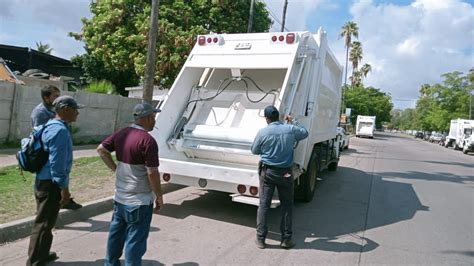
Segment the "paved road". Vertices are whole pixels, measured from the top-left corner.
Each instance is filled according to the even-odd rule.
[[[233,265],[317,265],[340,264],[348,265],[417,264],[474,265],[474,192],[474,155],[467,156],[457,151],[400,135],[380,134],[374,139],[363,139],[351,138],[350,149],[344,152],[337,172],[323,173],[314,200],[308,204],[297,203],[295,207],[294,238],[297,245],[292,251],[279,249],[278,223],[279,209],[271,210],[270,221],[269,249],[257,250],[254,245],[256,207],[231,202],[227,194],[169,185],[164,198],[167,204],[161,214],[154,217],[144,265],[178,264],[197,265]],[[75,223],[56,231],[53,249],[59,253],[60,260],[53,265],[102,265],[109,221],[112,213],[107,213],[92,218],[85,222]],[[28,238],[0,247],[1,264],[9,265],[25,265]]]

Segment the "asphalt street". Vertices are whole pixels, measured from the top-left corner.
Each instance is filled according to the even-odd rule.
[[[337,172],[323,172],[317,185],[316,195],[311,203],[296,203],[294,213],[294,240],[297,246],[291,250],[284,250],[279,247],[279,209],[273,209],[270,214],[270,231],[267,250],[255,249],[255,230],[256,207],[232,202],[228,194],[166,184],[165,205],[160,215],[154,215],[144,265],[329,265],[341,264],[348,265],[412,264],[435,265],[474,265],[474,154],[468,155],[404,135],[378,133],[374,139],[351,138],[349,149],[343,152]],[[60,259],[50,265],[103,265],[108,227],[111,216],[109,212],[84,221],[67,225],[55,231],[53,250],[58,252]],[[24,265],[26,258],[28,238],[0,246],[0,265]]]

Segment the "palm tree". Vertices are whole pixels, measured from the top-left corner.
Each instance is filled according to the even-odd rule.
[[[362,85],[362,75],[363,75],[361,71],[354,70],[353,73],[349,78],[351,82],[351,86],[354,87]]]
[[[340,37],[344,37],[345,40],[346,54],[345,75],[344,84],[347,84],[347,72],[348,62],[349,52],[349,48],[351,45],[352,41],[352,37],[358,38],[358,31],[359,31],[358,27],[356,23],[351,21],[347,21],[342,27],[342,31],[340,33]]]
[[[51,48],[49,44],[43,44],[40,42],[36,42],[37,49],[40,53],[41,52],[48,54],[52,54],[51,53],[53,49],[54,48]]]
[[[351,61],[353,69],[353,74],[354,76],[354,72],[358,71],[359,62],[361,62],[363,55],[362,46],[360,42],[358,41],[354,41],[351,45],[351,49],[349,57],[350,62]]]
[[[363,78],[367,77],[368,73],[371,72],[372,68],[370,64],[366,63],[361,67],[361,73],[362,71]]]

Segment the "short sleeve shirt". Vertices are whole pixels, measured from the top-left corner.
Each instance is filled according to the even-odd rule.
[[[134,124],[131,126],[120,130],[109,136],[101,143],[104,148],[111,152],[115,151],[117,160],[116,181],[115,193],[114,200],[125,205],[147,205],[153,202],[154,198],[148,179],[147,168],[156,168],[159,166],[158,147],[156,141],[148,132],[138,125]]]

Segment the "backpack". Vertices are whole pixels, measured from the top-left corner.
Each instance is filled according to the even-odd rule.
[[[43,166],[47,163],[49,156],[49,152],[45,151],[43,143],[41,138],[44,130],[50,124],[44,124],[39,126],[34,127],[28,138],[23,138],[21,141],[21,149],[17,152],[16,156],[20,169],[28,172],[35,173],[41,170]]]

